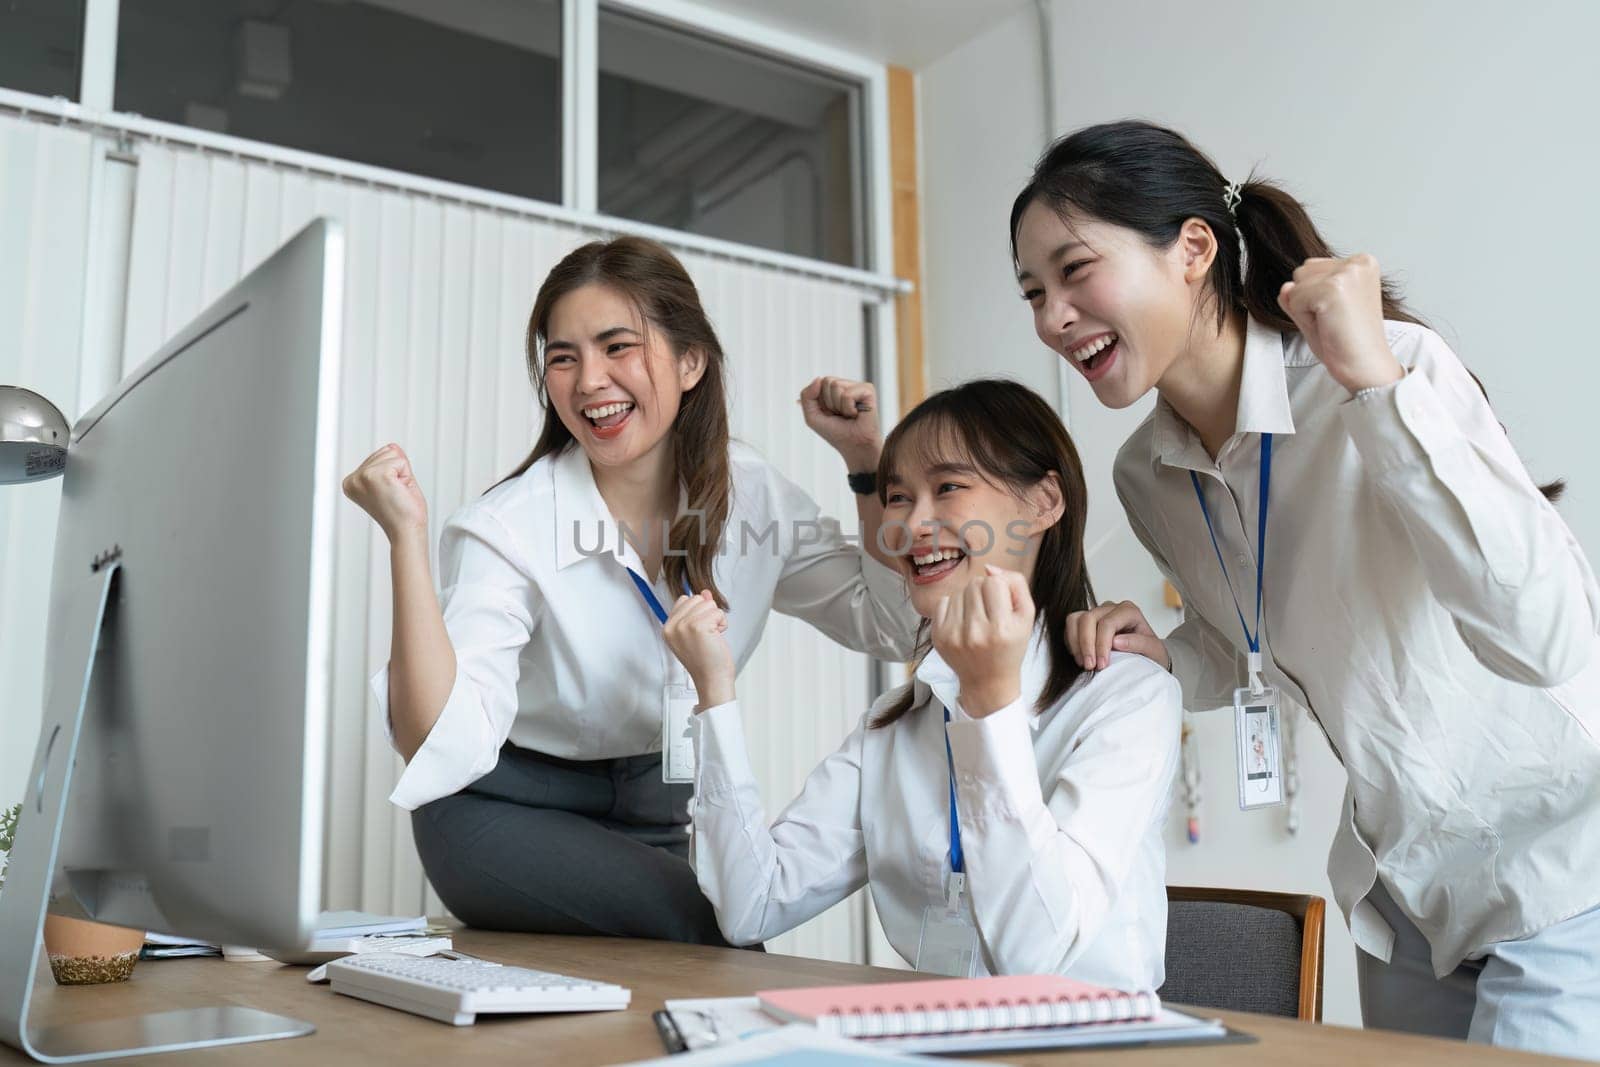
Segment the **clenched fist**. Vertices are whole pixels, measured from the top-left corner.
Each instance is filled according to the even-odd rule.
[[[734,662],[725,634],[727,626],[726,614],[715,602],[710,591],[706,590],[694,596],[680,596],[674,604],[663,627],[663,636],[668,646],[690,675],[699,698],[697,711],[727,703],[734,699]]]
[[[931,645],[959,677],[961,709],[974,718],[985,717],[1016,701],[1020,695],[1021,667],[1032,637],[1036,609],[1022,573],[986,564],[986,576],[973,579],[963,591],[941,600],[932,623]]]
[[[1364,253],[1344,259],[1314,258],[1306,260],[1280,289],[1278,302],[1304,336],[1312,350],[1334,379],[1353,393],[1366,388],[1386,385],[1404,377],[1404,369],[1388,346],[1383,319],[1382,278],[1377,259]]]
[[[425,537],[428,523],[427,505],[413,472],[408,457],[398,445],[388,444],[373,453],[343,481],[343,492],[374,519],[392,543],[420,531]]]
[[[806,424],[843,456],[851,472],[876,470],[882,442],[875,388],[871,383],[833,377],[822,377],[814,380],[801,392],[800,399]]]

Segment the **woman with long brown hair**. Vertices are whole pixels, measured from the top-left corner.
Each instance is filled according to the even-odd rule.
[[[652,241],[627,237],[582,245],[544,279],[528,322],[527,357],[544,409],[543,429],[530,457],[505,480],[452,516],[440,537],[442,607],[430,577],[426,504],[403,452],[393,444],[379,450],[345,480],[346,493],[377,520],[389,539],[395,608],[390,664],[373,682],[395,745],[408,764],[390,800],[413,813],[414,837],[428,877],[452,913],[471,925],[508,930],[629,936],[721,943],[712,913],[686,861],[692,770],[676,720],[694,703],[693,684],[662,643],[663,602],[688,589],[730,609],[726,634],[740,666],[752,654],[770,610],[797,616],[848,647],[893,660],[910,654],[916,623],[895,573],[844,538],[803,491],[729,436],[723,352],[689,275],[668,249]],[[862,489],[861,474],[875,470],[881,444],[870,384],[818,378],[800,396],[807,424],[841,453],[856,487],[862,546],[876,547],[882,506]]]
[[[837,751],[814,770],[801,793],[769,827],[746,754],[723,611],[705,597],[681,597],[668,621],[666,639],[697,683],[701,702],[692,729],[700,760],[693,863],[728,941],[751,945],[797,925],[867,885],[892,946],[920,971],[957,975],[1061,973],[1117,989],[1155,991],[1164,981],[1166,900],[1163,825],[1179,754],[1180,691],[1172,676],[1141,656],[1118,654],[1098,673],[1081,668],[1064,641],[1068,616],[1094,603],[1084,559],[1085,483],[1076,449],[1051,407],[1013,381],[979,380],[936,394],[914,408],[889,436],[878,469],[887,540],[893,544],[924,628],[914,679],[875,704]]]
[[[1068,622],[1068,641],[1085,667],[1103,667],[1112,650],[1140,651],[1176,674],[1194,711],[1233,705],[1242,724],[1269,720],[1280,692],[1315,716],[1350,778],[1328,866],[1333,889],[1357,945],[1363,1016],[1369,1026],[1419,1031],[1565,1055],[1595,1057],[1600,1038],[1600,588],[1575,537],[1519,459],[1476,382],[1444,340],[1407,311],[1370,256],[1337,257],[1298,200],[1268,180],[1230,181],[1183,135],[1143,121],[1086,127],[1051,145],[1012,207],[1010,232],[1017,276],[1041,341],[1075,369],[1107,407],[1123,408],[1154,391],[1156,408],[1119,450],[1114,480],[1133,530],[1183,596],[1185,621],[1162,640],[1133,603],[1093,605]],[[1241,800],[1271,793],[1272,768],[1255,769],[1241,750]]]

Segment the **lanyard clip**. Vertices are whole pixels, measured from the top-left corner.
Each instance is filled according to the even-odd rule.
[[[1262,675],[1262,654],[1258,651],[1250,651],[1248,655],[1248,670],[1249,684],[1253,695],[1261,695],[1265,690],[1265,684]]]
[[[946,884],[946,902],[948,910],[952,912],[959,910],[961,898],[964,891],[964,885],[965,877],[963,872],[952,871],[949,875]]]

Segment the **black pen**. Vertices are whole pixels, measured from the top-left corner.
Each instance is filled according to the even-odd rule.
[[[687,1046],[670,1013],[665,1010],[659,1010],[651,1014],[665,1049],[668,1054],[679,1054],[687,1051]]]

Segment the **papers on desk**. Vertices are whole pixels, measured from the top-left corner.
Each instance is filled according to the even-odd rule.
[[[309,947],[294,949],[263,949],[269,956],[282,962],[300,965],[316,965],[349,955],[377,951],[419,956],[426,956],[453,949],[449,928],[429,927],[425,917],[387,916],[355,911],[338,911],[322,913]]]
[[[1163,1006],[1154,1018],[1139,1021],[1099,1023],[994,1031],[983,1031],[871,1040],[863,1043],[919,1053],[951,1053],[1011,1051],[1033,1049],[1055,1049],[1218,1041],[1229,1039],[1229,1032],[1220,1020],[1199,1018]]]
[[[358,911],[333,911],[321,913],[313,936],[314,940],[330,940],[423,931],[428,925],[425,916],[410,918],[399,916],[388,916]]]
[[[221,956],[220,946],[207,942],[156,933],[147,933],[139,958],[146,960],[192,957]]]
[[[1163,1007],[1155,1017],[1145,1021],[1108,1023],[859,1040],[851,1042],[855,1047],[904,1053],[958,1053],[1168,1043],[1204,1043],[1231,1039],[1229,1030],[1217,1019],[1205,1019]],[[665,1008],[689,1051],[738,1046],[776,1031],[782,1024],[762,1011],[758,998],[748,997],[666,1000]],[[675,1058],[673,1064],[686,1064],[693,1061]]]
[[[886,1067],[935,1064],[939,1061],[880,1047],[879,1043],[868,1044],[823,1033],[809,1025],[791,1024],[776,1027],[742,1041],[731,1042],[667,1057],[638,1063],[635,1067],[809,1067]],[[963,1067],[998,1067],[981,1061],[963,1060]],[[755,1001],[753,997],[731,999]]]
[[[140,958],[154,959],[225,955],[232,959],[270,959],[299,964],[319,963],[358,952],[380,950],[416,955],[427,955],[452,948],[449,929],[429,927],[425,917],[390,916],[356,911],[333,911],[320,914],[311,945],[303,949],[269,949],[257,950],[215,944],[184,937],[153,933],[147,934]]]
[[[275,949],[264,950],[267,955],[280,962],[299,965],[319,965],[347,956],[370,952],[379,952],[412,956],[430,956],[453,950],[453,941],[450,935],[435,935],[425,931],[372,935],[361,937],[320,938],[304,949],[285,950]]]

